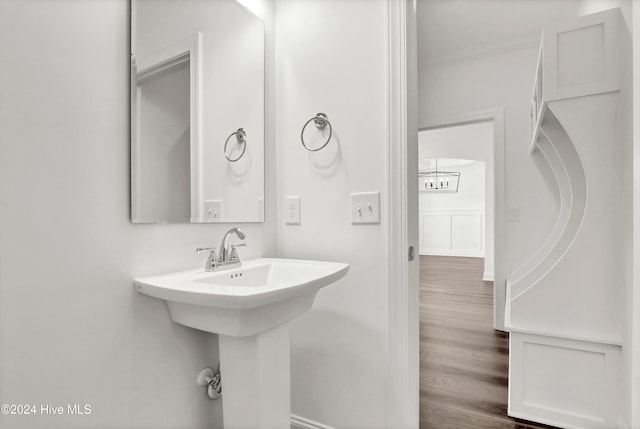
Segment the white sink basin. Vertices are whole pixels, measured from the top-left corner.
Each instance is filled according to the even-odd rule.
[[[242,267],[215,272],[205,272],[201,270],[184,271],[169,274],[135,279],[135,286],[140,293],[166,300],[172,320],[177,323],[204,331],[231,336],[242,337],[256,334],[286,322],[305,312],[310,308],[319,289],[332,283],[345,276],[349,268],[348,264],[341,263],[283,259],[257,259],[244,262]]]

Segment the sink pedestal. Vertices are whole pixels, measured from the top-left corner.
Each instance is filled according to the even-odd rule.
[[[283,324],[249,337],[238,337],[219,335],[220,366],[222,381],[222,400],[224,429],[290,429],[290,341],[288,324]]]
[[[135,279],[134,284],[139,292],[166,301],[171,318],[176,323],[203,331],[218,334],[221,372],[224,429],[290,429],[290,343],[288,322],[310,309],[319,290],[335,282],[345,276],[349,268],[348,264],[332,262],[261,258],[243,263],[241,267],[212,272],[193,270]]]

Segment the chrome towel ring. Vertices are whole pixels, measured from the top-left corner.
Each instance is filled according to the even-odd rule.
[[[301,133],[301,141],[303,146],[306,150],[314,152],[322,149],[327,146],[332,136],[332,126],[325,113],[318,113],[306,122],[303,127]],[[319,147],[314,149],[307,146],[304,140],[304,131],[311,121],[314,121],[316,127],[321,130],[325,128],[328,124],[329,128],[329,136],[325,143]]]
[[[235,162],[242,158],[245,153],[246,149],[246,133],[243,128],[239,128],[238,130],[234,132],[226,139],[224,147],[224,154],[227,160],[231,162]],[[238,143],[243,145],[242,151],[238,157],[232,159],[227,152],[227,148],[230,138],[235,135]]]

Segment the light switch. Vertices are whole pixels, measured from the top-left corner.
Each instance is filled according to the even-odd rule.
[[[289,225],[297,225],[301,224],[301,196],[291,196],[285,198],[285,223]]]
[[[380,224],[380,194],[377,190],[376,192],[356,193],[350,194],[351,200],[350,208],[351,216],[351,224]]]
[[[211,222],[222,222],[222,208],[223,204],[222,200],[205,200],[205,217],[206,221]]]

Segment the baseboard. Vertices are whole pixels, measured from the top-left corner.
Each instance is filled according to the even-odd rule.
[[[291,417],[291,429],[334,429],[334,428],[312,420],[296,415],[292,414]]]
[[[493,282],[494,280],[494,273],[492,272],[484,272],[483,275],[483,281],[489,281]]]
[[[554,427],[569,429],[584,429],[580,426],[569,425],[564,422],[559,421],[552,419],[542,418],[536,415],[524,413],[519,413],[513,412],[509,410],[507,414],[510,417],[518,419],[529,422],[547,425]]]
[[[616,419],[616,423],[617,429],[629,429],[629,427],[624,419],[621,415],[617,415],[615,421]]]
[[[420,249],[418,253],[422,256],[442,256],[461,257],[484,258],[485,256],[483,252],[464,251],[458,250],[452,251],[448,250],[426,249]]]

